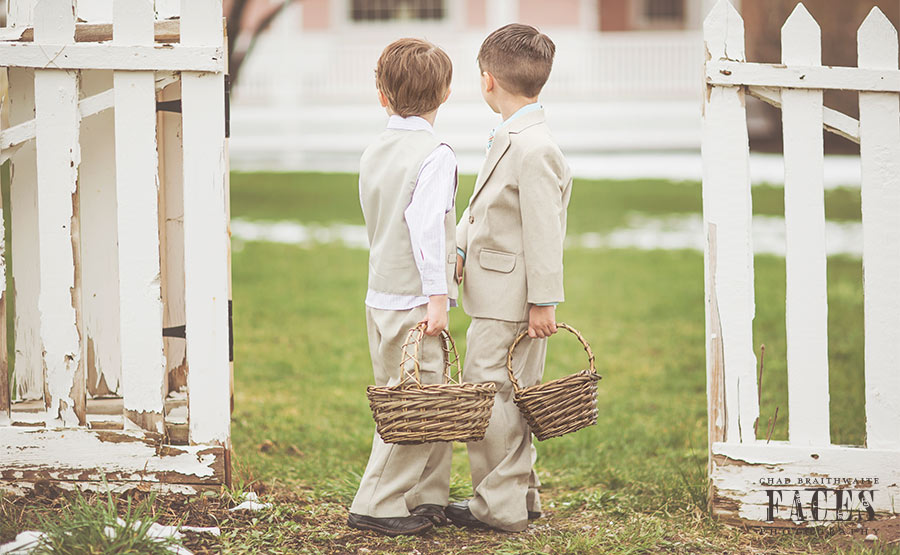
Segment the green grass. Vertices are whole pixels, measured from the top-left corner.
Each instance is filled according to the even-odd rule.
[[[46,533],[32,552],[36,555],[52,554],[63,555],[119,555],[167,555],[172,552],[170,548],[181,545],[181,541],[173,538],[154,538],[149,530],[156,519],[153,513],[154,498],[150,497],[142,502],[132,503],[130,499],[120,509],[111,494],[104,499],[89,499],[76,492],[69,503],[58,512],[41,512],[36,515],[36,528]]]
[[[356,175],[347,174],[235,173],[232,177],[232,216],[238,218],[269,220],[294,220],[311,223],[327,223],[334,222],[363,224],[362,215],[359,206]],[[633,213],[655,216],[700,213],[702,204],[700,183],[694,182],[671,182],[659,180],[601,181],[580,179],[575,181],[568,213],[569,231],[576,233],[605,230],[622,226]],[[826,192],[826,218],[833,220],[857,220],[861,217],[859,189],[834,189]],[[753,207],[755,215],[783,215],[783,188],[770,186],[756,186],[753,190]],[[474,186],[474,176],[461,176],[457,198],[457,213],[463,212]]]
[[[566,250],[566,301],[557,316],[581,330],[592,345],[600,374],[598,424],[577,433],[537,444],[546,515],[529,533],[514,535],[441,529],[423,538],[389,539],[346,529],[346,510],[368,458],[374,426],[364,391],[372,380],[364,321],[367,252],[334,246],[301,247],[233,241],[233,275],[236,398],[232,424],[236,489],[264,489],[277,506],[270,512],[223,519],[223,534],[210,549],[231,553],[355,553],[362,547],[373,553],[629,553],[751,553],[860,552],[840,529],[776,535],[727,528],[708,516],[706,505],[706,388],[704,342],[703,256],[696,251]],[[856,259],[834,258],[828,260],[832,439],[837,443],[860,443],[864,439],[861,263]],[[232,175],[232,217],[326,223],[362,223],[354,175],[260,173]],[[700,214],[701,193],[699,184],[645,181],[601,182],[578,180],[569,209],[570,233],[610,229],[623,224],[630,214],[655,215]],[[760,255],[756,259],[756,313],[753,341],[766,344],[760,434],[764,436],[766,419],[779,407],[773,438],[786,439],[788,422],[784,354],[784,260]],[[545,378],[554,378],[585,367],[584,353],[573,337],[561,333],[551,341]],[[859,219],[859,193],[837,189],[826,194],[826,213],[831,220]],[[454,447],[451,495],[463,499],[471,494],[465,448]],[[753,188],[754,213],[781,215],[783,191],[770,186]],[[460,309],[451,310],[450,330],[463,353],[468,319]],[[464,208],[474,179],[463,177],[457,208]],[[879,553],[899,553],[896,548],[880,546]]]
[[[706,417],[702,254],[688,251],[570,250],[566,251],[566,301],[558,311],[559,319],[577,326],[592,343],[601,375],[599,424],[574,434],[538,444],[538,470],[544,483],[545,501],[563,522],[582,522],[587,514],[601,524],[506,539],[490,549],[512,553],[640,553],[689,545],[703,553],[702,543],[718,536],[710,552],[741,545],[747,537],[725,531],[706,516]],[[283,480],[301,487],[321,503],[348,504],[367,459],[374,425],[363,390],[373,380],[366,346],[363,309],[367,252],[330,246],[304,247],[239,242],[234,253],[237,398],[233,429],[237,458],[261,480]],[[861,264],[857,259],[833,258],[828,261],[830,341],[830,387],[840,401],[831,403],[832,437],[836,443],[860,443],[864,440]],[[233,217],[361,224],[354,176],[314,174],[235,174],[233,181]],[[695,183],[577,181],[569,211],[570,233],[607,229],[622,225],[630,214],[655,215],[696,214],[701,210],[700,186]],[[786,439],[788,419],[784,354],[784,260],[760,255],[756,259],[756,302],[755,341],[767,346],[761,405],[761,437],[765,437],[765,420],[779,407],[773,438]],[[573,338],[560,335],[551,341],[545,378],[554,378],[584,367],[583,352]],[[828,219],[859,219],[859,192],[839,189],[825,194]],[[777,550],[808,549],[827,550],[829,534],[754,539]],[[784,191],[772,186],[753,189],[754,213],[781,215]],[[453,467],[454,494],[466,497],[468,474],[464,448],[455,448]],[[451,311],[450,330],[464,352],[467,318],[459,308]],[[457,210],[463,209],[474,180],[463,177]],[[271,448],[257,448],[267,440]]]

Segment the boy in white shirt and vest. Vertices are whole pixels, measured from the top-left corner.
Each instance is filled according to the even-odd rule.
[[[379,101],[389,115],[387,127],[361,156],[359,185],[360,201],[366,224],[370,248],[366,310],[368,336],[376,386],[392,386],[402,381],[401,346],[409,329],[423,321],[426,325],[425,335],[435,337],[448,327],[448,308],[456,303],[457,289],[455,278],[455,198],[457,182],[457,163],[452,149],[435,138],[432,126],[439,106],[448,98],[453,66],[447,54],[434,45],[419,39],[400,39],[386,47],[377,63],[376,80]],[[443,509],[448,503],[451,454],[450,443],[414,445],[385,444],[376,431],[369,460],[350,510],[348,526],[393,536],[419,534],[447,522]],[[422,383],[442,383],[443,352],[439,339],[425,339],[419,349]]]
[[[467,333],[465,380],[477,383],[495,382],[498,391],[484,440],[467,444],[474,492],[473,499],[449,505],[444,512],[455,525],[516,531],[526,530],[528,520],[541,516],[537,476],[532,467],[536,456],[529,427],[513,401],[513,389],[506,370],[507,350],[517,336],[527,330],[529,337],[516,348],[513,371],[524,388],[541,382],[548,337],[556,332],[555,306],[563,300],[563,246],[572,181],[571,172],[546,123],[538,95],[549,76],[556,49],[551,39],[529,25],[511,24],[494,31],[484,40],[478,56],[483,99],[503,120],[491,135],[486,160],[478,176],[472,196],[458,226],[458,279],[463,280],[463,307],[472,320]]]

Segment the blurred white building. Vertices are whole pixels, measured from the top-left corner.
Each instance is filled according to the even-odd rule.
[[[375,100],[374,67],[381,50],[392,40],[405,36],[424,37],[445,49],[455,63],[451,98],[439,113],[436,126],[439,135],[456,149],[463,172],[477,172],[489,130],[500,120],[480,100],[476,55],[481,42],[490,31],[513,20],[535,25],[554,39],[557,51],[553,72],[541,98],[552,128],[567,156],[607,152],[695,150],[699,149],[703,51],[701,21],[714,2],[705,0],[303,0],[291,4],[259,41],[245,63],[232,94],[231,161],[235,169],[299,169],[355,171],[361,151],[383,127],[386,116]]]

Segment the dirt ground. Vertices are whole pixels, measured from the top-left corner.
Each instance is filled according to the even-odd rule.
[[[239,502],[227,494],[192,497],[174,496],[156,497],[153,503],[153,514],[161,524],[180,524],[202,527],[220,527],[221,537],[186,532],[185,547],[198,555],[227,552],[316,553],[350,554],[399,553],[421,555],[425,554],[516,552],[517,545],[542,553],[588,553],[576,547],[564,550],[541,542],[540,537],[566,536],[599,533],[596,514],[570,512],[563,514],[549,510],[523,534],[509,534],[493,531],[462,531],[456,527],[437,528],[422,537],[392,539],[372,533],[353,530],[346,526],[347,508],[342,504],[310,499],[301,492],[273,490],[261,485],[257,488],[262,500],[273,503],[276,508],[260,512],[228,511]],[[4,498],[1,517],[19,525],[3,528],[0,543],[10,541],[18,530],[32,529],[34,511],[62,510],[69,502],[68,495],[54,488],[40,487],[28,498]],[[874,533],[882,546],[900,546],[900,518],[860,523],[849,523],[832,529],[822,552],[830,552],[867,545],[866,536]],[[728,528],[726,534],[738,538],[737,545],[731,540],[728,553],[805,553],[795,542],[786,541],[785,535],[806,535],[810,530],[745,529]],[[650,546],[639,548],[634,552],[697,553],[725,553],[711,538],[686,534],[682,537],[667,538],[667,546],[657,550]],[[147,494],[135,492],[132,504],[147,498]],[[128,500],[121,498],[117,502],[123,510]]]

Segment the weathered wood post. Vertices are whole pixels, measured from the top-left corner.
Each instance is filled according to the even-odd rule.
[[[76,11],[72,0],[18,0],[10,4],[11,27],[0,34],[0,65],[10,73],[11,128],[0,130],[0,159],[13,161],[11,205],[12,250],[0,243],[0,278],[12,257],[16,283],[16,392],[0,380],[0,488],[24,494],[38,481],[49,481],[61,487],[132,489],[190,493],[228,483],[230,438],[228,286],[229,282],[224,89],[225,56],[221,0],[181,0],[181,18],[172,19],[173,2],[159,0],[159,17],[151,0],[90,1]],[[178,378],[171,393],[167,385],[168,369],[195,370]],[[0,288],[0,319],[3,323],[4,291]],[[4,349],[0,357],[0,370],[6,378]]]

